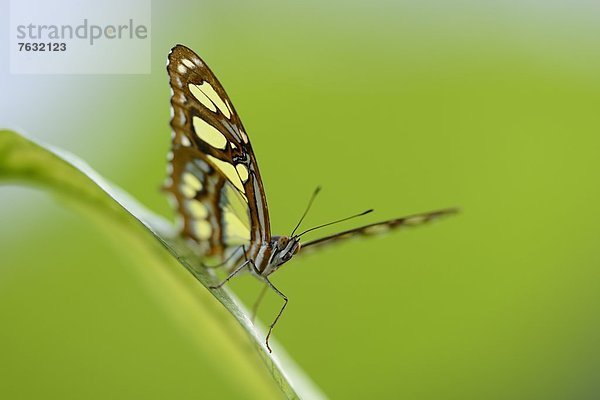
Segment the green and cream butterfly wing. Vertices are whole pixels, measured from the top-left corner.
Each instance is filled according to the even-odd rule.
[[[167,68],[170,77],[172,114],[171,124],[173,135],[169,177],[164,189],[175,197],[177,211],[183,218],[182,234],[197,242],[207,256],[227,257],[229,253],[242,245],[255,246],[262,241],[270,240],[270,231],[268,209],[257,163],[245,130],[229,98],[215,76],[196,53],[184,46],[178,44],[171,51]]]
[[[182,218],[182,233],[199,244],[202,253],[208,256],[223,257],[228,252],[228,248],[250,242],[251,221],[246,202],[233,185],[195,149],[174,144],[172,153],[171,174],[165,186],[165,190],[171,193],[175,200],[177,212]]]

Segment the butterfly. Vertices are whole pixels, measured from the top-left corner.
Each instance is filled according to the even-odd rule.
[[[265,343],[270,353],[269,339],[288,302],[288,298],[269,280],[269,276],[299,252],[355,237],[379,234],[401,227],[419,225],[458,211],[453,208],[413,215],[367,225],[306,242],[300,242],[303,235],[316,229],[366,214],[372,210],[313,228],[298,234],[296,232],[320,189],[315,190],[302,217],[290,235],[275,236],[271,234],[267,200],[256,158],[246,131],[230,99],[214,74],[198,55],[184,45],[176,45],[168,56],[167,70],[170,78],[172,115],[172,149],[168,156],[168,177],[163,189],[174,199],[176,211],[181,218],[181,234],[193,242],[204,258],[220,260],[218,266],[223,266],[230,272],[226,279],[210,289],[218,289],[241,271],[248,270],[265,284],[259,300],[268,287],[283,299],[283,305],[269,328]]]

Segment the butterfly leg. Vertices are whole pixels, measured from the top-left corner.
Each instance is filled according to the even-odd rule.
[[[258,297],[253,306],[252,311],[251,318],[251,322],[254,322],[255,317],[256,317],[258,309],[260,305],[269,286],[268,284],[265,284],[262,289]]]
[[[276,324],[281,316],[288,303],[288,299],[286,295],[285,295],[273,285],[267,277],[261,276],[260,272],[255,265],[253,260],[248,260],[255,272],[266,284],[265,288],[269,287],[283,299],[284,303],[282,307],[274,320],[271,324],[267,335],[265,341],[266,346],[269,352],[272,353],[272,350],[269,345],[269,339],[273,329]]]
[[[282,307],[274,320],[271,324],[269,328],[269,330],[265,340],[266,346],[270,353],[272,352],[272,351],[269,345],[269,339],[273,329],[276,324],[283,313],[283,312],[286,307],[288,302],[288,298],[280,291],[265,277],[264,279],[268,286],[278,294],[284,301],[284,303]]]
[[[249,261],[245,261],[232,272],[228,275],[226,279],[217,285],[211,286],[208,287],[211,289],[216,289],[220,288],[225,284],[232,278],[246,267],[249,263]]]

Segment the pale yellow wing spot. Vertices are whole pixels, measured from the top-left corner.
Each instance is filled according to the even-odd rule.
[[[240,133],[243,141],[247,144],[249,142],[248,138],[246,134],[243,130],[240,129]]]
[[[202,189],[202,184],[199,179],[189,172],[184,172],[183,176],[182,177],[184,184],[192,189],[197,192]]]
[[[232,164],[223,161],[208,154],[207,157],[226,177],[234,186],[242,192],[245,193],[244,187],[238,175],[236,168]]]
[[[242,244],[246,242],[250,241],[251,237],[250,231],[248,227],[244,225],[244,224],[236,214],[228,210],[226,210],[223,215],[224,227],[225,234],[227,237],[229,243]]]
[[[197,66],[202,66],[203,64],[201,60],[195,56],[194,57],[193,55],[192,60]]]
[[[194,232],[198,238],[202,240],[206,240],[210,238],[212,233],[212,227],[208,221],[204,220],[199,220],[194,223],[193,228]]]
[[[214,89],[209,83],[205,81],[199,87],[202,91],[219,109],[229,120],[231,116],[231,114],[228,107]]]
[[[192,84],[188,84],[188,88],[189,88],[191,94],[203,105],[209,109],[213,112],[214,112],[218,111],[215,105],[204,93],[198,86],[199,85]]]
[[[211,125],[202,119],[195,116],[193,118],[193,124],[196,135],[202,140],[213,147],[219,149],[225,149],[227,143],[227,139],[224,135]]]
[[[197,191],[195,190],[191,187],[185,184],[181,184],[180,186],[180,190],[183,195],[187,198],[194,198],[196,195]]]
[[[208,215],[208,211],[206,207],[201,202],[194,200],[187,202],[187,207],[189,212],[193,218],[198,220],[201,219],[205,219]]]
[[[233,185],[229,184],[223,186],[222,194],[223,198],[227,200],[227,204],[222,208],[225,211],[229,211],[235,213],[242,222],[248,229],[251,225],[250,218],[248,212],[248,202],[246,196],[238,191]]]
[[[225,103],[228,110],[230,114],[233,114],[229,101],[226,99],[225,98]]]
[[[180,143],[182,146],[189,147],[191,146],[191,143],[189,139],[185,136],[181,136],[180,141]]]
[[[237,164],[236,167],[237,170],[240,178],[244,183],[247,181],[249,176],[247,167],[243,164]]]
[[[187,72],[187,68],[183,65],[181,65],[181,64],[177,66],[177,71],[181,74],[185,74]]]
[[[195,66],[193,62],[187,59],[182,59],[181,62],[187,67],[191,69],[196,67]]]

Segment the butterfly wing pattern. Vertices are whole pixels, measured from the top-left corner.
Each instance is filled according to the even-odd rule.
[[[249,252],[256,252],[256,246],[270,239],[269,219],[266,200],[257,163],[245,130],[229,98],[215,76],[201,59],[192,50],[180,45],[172,49],[167,67],[170,78],[172,114],[171,125],[173,132],[172,152],[168,154],[170,159],[169,176],[164,188],[175,198],[178,213],[182,218],[182,234],[198,243],[205,256],[226,258],[241,245],[246,245]],[[242,254],[231,260],[232,264],[240,260]]]
[[[314,228],[297,235],[283,236],[271,236],[267,201],[254,152],[241,121],[224,89],[212,72],[199,56],[183,45],[177,45],[170,52],[167,66],[172,92],[172,149],[168,156],[168,177],[163,189],[173,197],[177,213],[181,218],[181,234],[197,244],[202,257],[217,259],[228,268],[229,274],[225,280],[211,289],[219,288],[242,270],[248,270],[265,283],[265,289],[270,288],[285,301],[270,326],[265,342],[270,352],[269,339],[273,328],[281,316],[288,302],[288,298],[270,282],[268,276],[289,260],[303,248],[313,249],[348,238],[382,233],[399,227],[419,225],[449,214],[455,213],[457,209],[447,209],[390,220],[353,229],[301,244],[301,236]]]

